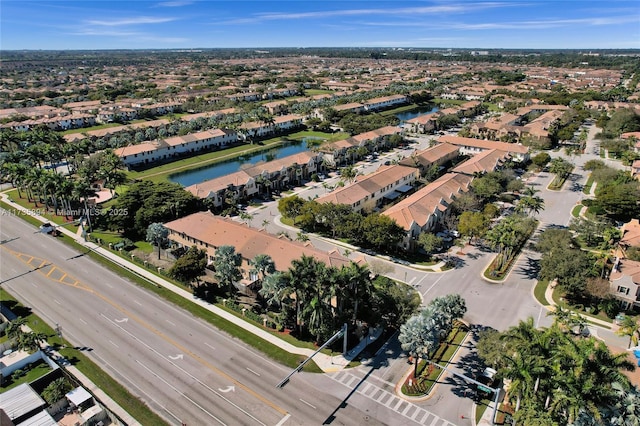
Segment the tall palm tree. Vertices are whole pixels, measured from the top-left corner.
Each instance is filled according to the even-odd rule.
[[[348,297],[346,294],[338,295],[341,303],[345,296],[346,296],[353,301],[353,312],[352,321],[356,321],[358,318],[358,309],[360,301],[369,298],[373,287],[371,280],[370,273],[367,265],[362,265],[352,262],[347,266],[343,266],[341,273],[345,277],[346,285],[346,290],[348,290]]]
[[[282,303],[289,295],[288,291],[289,289],[288,284],[284,276],[284,273],[277,271],[268,275],[262,280],[260,289],[258,292],[260,296],[264,298],[264,300],[268,307],[272,306],[281,309]]]
[[[251,272],[257,273],[259,281],[263,281],[269,274],[275,273],[275,263],[269,255],[265,254],[259,254],[249,261],[249,265],[253,268]]]
[[[23,326],[27,324],[26,318],[22,317],[18,317],[8,323],[5,329],[5,334],[9,340],[16,339],[23,333]]]
[[[638,337],[639,329],[638,322],[635,317],[632,317],[628,315],[625,315],[622,321],[616,334],[623,336],[629,336],[629,341],[628,348],[630,348],[632,343],[638,344]]]

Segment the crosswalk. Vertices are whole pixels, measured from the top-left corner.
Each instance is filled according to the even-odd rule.
[[[406,400],[399,397],[392,392],[388,391],[368,382],[361,383],[362,378],[346,371],[339,371],[328,376],[350,389],[355,389],[357,385],[356,393],[364,396],[419,424],[429,426],[455,426],[455,425],[420,407]]]

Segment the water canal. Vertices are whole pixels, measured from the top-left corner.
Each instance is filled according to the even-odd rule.
[[[244,165],[254,165],[260,162],[281,158],[303,152],[308,150],[306,139],[318,139],[311,137],[306,138],[301,141],[291,141],[279,146],[271,148],[265,151],[210,165],[200,168],[185,171],[170,175],[169,180],[186,187],[236,172]],[[439,108],[433,105],[427,105],[401,112],[395,115],[402,122],[421,115],[436,112]]]

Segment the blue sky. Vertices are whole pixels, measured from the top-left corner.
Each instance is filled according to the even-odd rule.
[[[544,0],[462,1],[312,1],[302,0],[272,1],[162,0],[158,1],[86,0],[77,1],[59,0],[2,0],[0,7],[0,49],[98,49],[284,47],[426,47],[475,48],[640,48],[640,7],[638,1],[584,0],[552,1]]]

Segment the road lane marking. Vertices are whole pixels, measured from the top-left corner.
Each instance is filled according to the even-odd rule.
[[[140,301],[134,300],[134,303],[139,304],[137,305],[142,306],[142,303],[138,302]]]
[[[62,305],[57,299],[53,299],[56,304],[61,305]]]
[[[261,425],[266,426],[265,424],[248,412],[227,398],[219,392],[209,386],[170,359],[174,359],[175,358],[170,356],[167,359],[155,349],[130,332],[123,328],[119,325],[103,314],[99,314],[122,331],[160,357],[168,362],[177,369],[197,382],[202,386],[228,403]],[[245,386],[237,381],[237,380],[230,378],[234,383],[238,383],[244,390]],[[180,354],[178,358],[182,358],[183,354]],[[162,380],[156,373],[152,373]],[[137,359],[136,362],[140,363]]]
[[[109,340],[110,343],[116,347],[119,348],[119,346],[111,340]]]
[[[204,342],[204,344],[213,350],[215,350],[215,347],[211,345],[206,342]]]
[[[302,399],[298,399],[302,402],[310,407],[314,409],[318,409],[315,406],[308,402]]]
[[[71,281],[75,281],[72,286],[87,291],[113,307],[163,340],[177,348],[179,351],[192,358],[210,370],[222,377],[228,380],[237,387],[243,390],[274,410],[283,415],[288,414],[287,410],[272,402],[248,386],[240,382],[225,372],[216,367],[212,364],[167,335],[144,320],[101,293],[73,278],[68,276]],[[44,266],[48,261],[43,259],[15,251],[1,244],[0,248],[7,250],[23,262],[28,263],[35,259],[39,260]],[[59,282],[64,285],[71,285],[66,282]],[[108,287],[113,288],[109,283],[104,282]],[[29,257],[29,262],[25,262],[25,257]],[[42,270],[37,270],[43,275],[45,275]],[[242,408],[235,406],[239,409],[246,413]],[[109,318],[105,317],[110,322],[114,322]],[[252,414],[246,414],[253,418]],[[118,324],[115,325],[122,329]],[[134,335],[134,339],[138,340]],[[165,357],[159,354],[163,358]]]
[[[276,425],[277,426],[283,426],[284,424],[291,416],[292,415],[288,414],[282,418]]]
[[[186,395],[157,374],[139,361],[140,360],[135,361],[145,369],[179,394],[212,418],[220,424],[226,426],[226,424],[195,401]]]
[[[245,367],[247,370],[259,377],[262,376],[259,373],[247,367]]]
[[[80,322],[81,321],[83,324],[87,325],[88,323],[84,320],[82,318],[78,318]]]
[[[173,326],[175,326],[177,325],[169,320],[164,320]]]
[[[426,296],[427,293],[431,291],[431,290],[441,279],[445,277],[444,273],[443,275],[440,276],[426,291],[421,294],[424,296]]]

